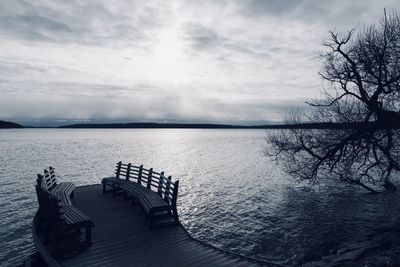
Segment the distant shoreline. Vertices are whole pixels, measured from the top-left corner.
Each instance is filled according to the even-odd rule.
[[[289,124],[252,125],[251,126],[222,124],[211,124],[169,123],[105,123],[83,124],[77,124],[58,126],[51,127],[49,126],[22,126],[22,125],[10,122],[0,121],[0,128],[5,129],[15,128],[46,129],[119,129],[358,129],[366,127],[364,123],[357,122],[353,123],[332,123],[328,122],[322,123],[311,123]],[[371,122],[367,127],[374,128],[382,128],[382,125],[379,126]]]
[[[162,128],[167,129],[353,129],[361,127],[361,123],[328,123],[313,123],[291,124],[260,125],[248,126],[239,125],[217,124],[187,124],[165,123],[118,123],[96,124],[77,124],[57,127],[60,128],[97,129],[139,129],[158,129]]]
[[[273,126],[275,125],[267,125],[245,126],[238,125],[216,124],[187,124],[181,123],[183,124],[175,123],[107,123],[105,124],[80,124],[68,125],[57,127],[60,128],[90,128],[107,129],[112,128],[121,129],[125,128],[132,129],[162,129],[160,128],[169,129],[261,129]]]

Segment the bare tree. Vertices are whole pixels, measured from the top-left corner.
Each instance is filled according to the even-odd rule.
[[[354,29],[345,34],[330,32],[330,41],[324,45],[327,49],[326,53],[322,54],[323,66],[320,75],[330,86],[322,91],[323,97],[308,103],[311,107],[309,112],[303,116],[308,122],[315,123],[327,122],[332,123],[331,129],[293,129],[274,131],[267,134],[268,149],[267,154],[279,162],[285,171],[298,178],[318,182],[320,177],[336,178],[347,183],[359,185],[373,192],[381,191],[379,185],[385,189],[396,190],[391,180],[400,169],[400,23],[400,15],[392,10],[388,16],[385,10],[383,18],[379,22],[361,30]],[[292,116],[290,123],[299,123],[302,116]]]

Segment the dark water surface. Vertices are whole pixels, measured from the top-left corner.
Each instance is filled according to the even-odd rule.
[[[265,130],[222,130],[132,129],[17,129],[19,130],[0,130],[0,266],[16,266],[34,249],[31,238],[31,221],[37,208],[34,186],[36,175],[45,167],[54,165],[60,181],[71,181],[79,185],[99,183],[102,177],[112,175],[115,163],[120,160],[144,165],[180,179],[180,188],[178,206],[181,221],[193,236],[227,250],[289,266],[297,264],[305,259],[313,259],[346,242],[362,239],[375,228],[399,214],[399,194],[370,195],[361,190],[348,189],[342,186],[334,187],[328,184],[311,187],[296,182],[280,171],[278,167],[263,155]]]

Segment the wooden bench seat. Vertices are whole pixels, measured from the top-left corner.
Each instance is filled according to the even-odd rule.
[[[136,183],[124,180],[121,180],[123,181],[119,183],[119,187],[123,190],[126,196],[136,196],[137,200],[138,199],[141,197],[145,197],[146,195],[146,188]]]
[[[140,202],[141,205],[146,212],[150,216],[154,216],[151,214],[151,210],[162,210],[169,211],[169,205],[155,192],[151,190],[137,184],[137,183],[127,182],[129,183],[124,183],[120,185],[122,189],[128,197],[132,197]]]
[[[121,185],[125,180],[114,177],[107,177],[102,179],[103,191],[104,194],[107,190],[106,191],[106,186],[110,186],[112,189],[113,194],[115,197],[116,192],[121,190]]]
[[[52,231],[56,238],[56,244],[58,246],[59,240],[63,239],[63,236],[71,231],[78,232],[83,228],[85,229],[85,245],[91,245],[91,229],[94,225],[93,221],[86,215],[84,214],[72,205],[63,205],[60,200],[53,196],[49,196],[50,202],[50,206],[51,210],[50,212],[52,224]]]
[[[37,178],[41,179],[40,185],[41,185],[43,189],[47,190],[49,193],[54,194],[60,194],[60,192],[63,192],[72,198],[75,187],[75,185],[71,182],[64,182],[58,183],[56,177],[55,173],[55,169],[53,167],[49,167],[49,169],[44,169],[44,174],[41,178],[39,177]]]
[[[149,191],[145,193],[145,197],[141,197],[140,200],[141,203],[143,207],[146,211],[148,214],[150,211],[150,210],[158,208],[159,209],[164,210],[168,210],[169,206],[158,194],[152,191],[148,190],[145,191]]]
[[[122,182],[124,181],[124,180],[114,177],[106,177],[108,178],[103,178],[102,181],[103,185],[106,184],[112,186],[117,185]]]
[[[84,214],[76,208],[74,206],[70,205],[66,206],[62,205],[60,207],[64,222],[68,225],[72,225],[76,224],[83,225],[89,224],[87,225],[94,225],[93,221],[86,215]]]
[[[158,173],[153,171],[153,169],[144,169],[143,165],[139,166],[134,166],[130,164],[122,164],[122,162],[118,162],[115,173],[115,177],[102,178],[103,189],[103,193],[112,191],[114,195],[116,191],[122,190],[125,197],[128,197],[138,201],[150,220],[150,226],[152,227],[179,223],[176,204],[179,182],[180,181],[172,182],[170,177],[165,177],[164,172]],[[111,187],[113,189],[107,191],[107,186]],[[164,220],[168,217],[173,220]]]
[[[59,192],[63,192],[72,197],[73,197],[73,193],[75,188],[75,185],[71,182],[60,182],[62,183],[58,183],[51,191],[54,195],[55,194]]]
[[[75,186],[71,183],[67,182],[58,184],[54,186],[49,186],[49,184],[54,184],[54,182],[48,181],[52,179],[46,179],[46,170],[44,175],[38,174],[36,189],[39,205],[39,227],[46,236],[46,239],[54,238],[54,244],[55,250],[62,239],[66,236],[71,236],[69,232],[80,233],[81,229],[84,228],[86,233],[84,243],[86,246],[91,244],[91,229],[94,225],[93,221],[86,215],[74,207],[70,197],[72,197]],[[54,177],[54,168],[51,168],[51,170],[47,172],[47,177]]]
[[[69,194],[63,191],[58,191],[56,192],[51,192],[52,196],[56,197],[64,206],[67,206],[72,205],[72,202],[70,197]]]

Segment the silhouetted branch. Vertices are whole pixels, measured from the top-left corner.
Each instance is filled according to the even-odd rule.
[[[354,125],[354,128],[329,130],[315,129],[308,130],[300,129],[292,129],[283,131],[275,131],[268,134],[267,141],[270,145],[267,154],[279,162],[288,173],[301,179],[305,179],[316,183],[321,176],[336,178],[346,183],[358,185],[372,192],[380,192],[373,187],[379,184],[387,189],[394,190],[395,186],[391,182],[392,174],[400,171],[400,25],[400,17],[394,10],[390,15],[385,13],[380,23],[372,25],[362,30],[355,28],[344,34],[330,31],[330,42],[323,44],[330,49],[323,56],[323,67],[319,75],[332,85],[329,90],[325,89],[323,98],[306,103],[312,107],[311,111],[304,116],[311,123],[331,122],[330,123]],[[301,120],[292,114],[290,119]]]

